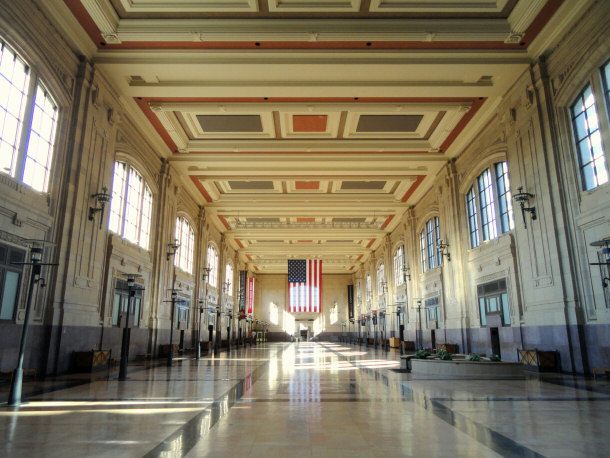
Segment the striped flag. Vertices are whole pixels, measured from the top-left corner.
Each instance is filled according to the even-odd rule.
[[[321,302],[322,272],[322,260],[288,260],[289,305],[291,312],[311,312],[316,313],[320,312]]]

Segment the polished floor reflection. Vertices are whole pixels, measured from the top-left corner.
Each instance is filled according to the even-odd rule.
[[[190,457],[209,456],[243,457],[398,456],[608,456],[610,442],[607,426],[610,416],[610,385],[605,378],[596,381],[560,375],[497,380],[460,380],[418,377],[395,370],[401,368],[397,353],[345,344],[323,343],[261,344],[197,361],[187,358],[176,361],[171,369],[162,364],[129,367],[129,381],[118,382],[116,373],[95,382],[69,375],[52,381],[26,383],[24,390],[26,401],[20,408],[0,407],[1,456],[55,457],[78,456]]]

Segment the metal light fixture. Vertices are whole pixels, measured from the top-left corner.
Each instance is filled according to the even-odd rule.
[[[96,207],[89,207],[89,213],[88,218],[90,221],[94,221],[96,213],[100,212],[101,213],[99,225],[99,228],[102,229],[104,214],[105,205],[111,201],[112,196],[107,192],[108,190],[106,186],[102,186],[102,192],[94,194],[91,196],[96,202]]]
[[[405,284],[407,280],[411,281],[410,271],[410,267],[404,264],[403,263],[402,269],[403,277]]]
[[[526,212],[529,212],[532,220],[537,220],[537,215],[536,211],[535,206],[528,207],[524,206],[535,196],[528,192],[524,192],[522,186],[520,186],[517,188],[519,192],[512,196],[515,201],[519,203],[521,209],[524,225],[524,227],[527,227],[525,215]]]
[[[605,261],[593,263],[588,263],[591,265],[604,266],[608,269],[610,268],[610,236],[605,238],[591,243],[589,245],[597,248],[602,247],[602,254]],[[602,286],[603,288],[607,288],[610,283],[610,278],[605,276],[606,275],[601,268]]]
[[[443,240],[439,239],[437,243],[437,248],[441,255],[441,260],[443,256],[446,256],[448,261],[450,262],[451,261],[450,254],[448,250],[448,249],[450,245],[447,243],[443,242]]]
[[[171,256],[174,256],[180,246],[177,239],[173,239],[175,240],[173,242],[168,244],[167,261],[169,261]]]
[[[29,318],[31,311],[32,300],[34,295],[34,288],[37,283],[40,287],[44,286],[44,281],[40,276],[42,266],[56,266],[59,264],[53,263],[43,263],[42,261],[44,248],[55,245],[53,243],[42,240],[25,240],[26,244],[30,246],[30,262],[16,262],[11,264],[27,265],[31,265],[29,286],[27,296],[25,310],[25,315],[21,333],[17,364],[12,376],[7,405],[12,406],[16,406],[21,403],[24,357],[29,327]]]
[[[118,380],[122,381],[127,380],[127,372],[128,356],[130,341],[130,334],[129,321],[131,308],[133,307],[133,303],[136,291],[143,291],[145,288],[136,288],[136,278],[142,275],[134,273],[122,274],[127,277],[127,290],[129,295],[127,309],[127,313],[125,319],[125,324],[122,333],[121,356]]]

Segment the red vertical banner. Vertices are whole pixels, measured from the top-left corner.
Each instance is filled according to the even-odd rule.
[[[249,278],[248,281],[248,306],[247,313],[251,315],[253,314],[254,294],[254,278]]]

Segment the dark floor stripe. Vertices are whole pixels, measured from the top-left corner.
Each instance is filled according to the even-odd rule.
[[[145,455],[144,458],[151,458],[172,456],[173,457],[184,457],[216,424],[216,423],[228,413],[230,409],[243,395],[249,385],[253,385],[264,371],[269,363],[269,359],[259,366],[248,376],[241,380],[226,393],[222,396],[216,399],[212,405],[204,409]]]

